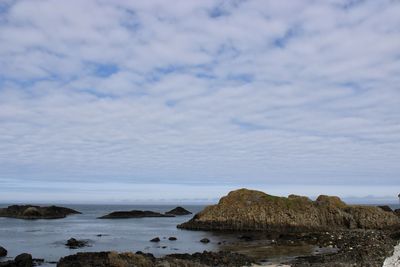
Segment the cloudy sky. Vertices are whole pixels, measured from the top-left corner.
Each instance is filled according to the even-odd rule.
[[[249,187],[280,195],[293,192],[313,196],[323,192],[353,199],[366,197],[395,202],[400,186],[400,1],[381,0],[273,1],[260,0],[236,1],[182,1],[71,0],[1,0],[0,5],[0,201],[70,201],[75,202],[196,201],[211,200],[234,188]]]

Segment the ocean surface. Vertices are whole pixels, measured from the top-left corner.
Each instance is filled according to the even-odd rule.
[[[13,259],[18,254],[26,252],[32,254],[34,258],[41,258],[49,262],[58,261],[60,257],[86,251],[117,251],[121,252],[132,251],[141,251],[159,256],[174,253],[192,253],[207,250],[218,250],[218,242],[237,239],[237,235],[209,232],[176,229],[177,225],[190,219],[196,213],[202,210],[205,206],[184,205],[183,207],[194,213],[191,215],[161,218],[103,219],[96,218],[114,211],[123,210],[149,210],[163,212],[173,209],[175,205],[57,205],[71,208],[83,213],[69,216],[63,219],[49,220],[25,220],[6,218],[0,218],[0,245],[8,249],[8,257],[1,260]],[[89,240],[90,247],[75,249],[68,249],[64,244],[70,237]],[[198,241],[203,238],[208,238],[212,241],[206,245]],[[149,242],[153,237],[160,237],[161,242],[157,243]],[[168,241],[171,236],[177,237],[177,241]],[[393,208],[400,208],[400,205],[389,205]],[[43,266],[56,266],[46,262]],[[0,208],[8,206],[0,203]]]
[[[119,210],[149,210],[163,212],[170,210],[176,207],[171,205],[160,206],[140,205],[57,205],[74,209],[83,213],[76,215],[71,215],[63,219],[49,220],[25,220],[6,218],[0,218],[0,245],[8,249],[8,256],[5,260],[13,258],[18,254],[26,252],[32,254],[34,258],[41,258],[47,261],[58,261],[60,257],[85,251],[107,251],[111,250],[120,252],[131,251],[140,251],[152,253],[156,256],[174,253],[192,253],[207,250],[216,250],[218,242],[222,239],[226,240],[230,238],[227,234],[223,235],[209,232],[181,230],[176,228],[177,225],[191,219],[193,215],[159,218],[106,219],[97,219],[97,217]],[[75,249],[69,249],[64,245],[71,236],[77,239],[85,239],[90,241],[90,247]],[[197,206],[185,205],[184,207],[194,214],[202,210],[205,206]],[[149,242],[153,237],[160,237],[161,242],[157,243]],[[211,240],[207,245],[198,241],[205,237]],[[171,236],[177,237],[177,241],[168,241]],[[41,266],[54,266],[49,263]],[[8,206],[0,204],[0,208]]]

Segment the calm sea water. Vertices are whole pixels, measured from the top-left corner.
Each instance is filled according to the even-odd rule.
[[[167,211],[175,207],[171,205],[159,206],[139,205],[59,205],[79,210],[82,214],[68,216],[67,218],[54,220],[25,220],[6,218],[0,218],[0,245],[6,248],[9,252],[8,257],[2,260],[10,259],[21,253],[27,252],[32,254],[34,258],[42,258],[48,261],[58,261],[60,257],[85,251],[107,251],[111,250],[120,252],[140,250],[144,252],[152,253],[157,256],[174,253],[192,253],[207,250],[218,250],[217,242],[234,240],[238,236],[225,233],[218,233],[199,231],[193,231],[177,229],[177,225],[190,219],[194,215],[180,216],[169,218],[112,219],[95,219],[98,217],[119,210],[149,210],[161,212]],[[91,247],[71,250],[63,245],[71,237],[90,240]],[[194,214],[202,210],[205,206],[194,206],[186,205],[185,208],[193,212]],[[211,240],[207,245],[198,241],[205,237]],[[155,237],[160,237],[161,242],[157,243],[148,242]],[[178,241],[168,241],[169,236],[177,237]],[[390,205],[393,209],[400,208],[400,205]],[[55,266],[48,263],[42,266]],[[0,205],[1,208],[8,205]]]
[[[218,241],[230,239],[230,235],[199,231],[192,231],[177,229],[177,225],[190,219],[193,215],[164,218],[100,219],[95,218],[117,210],[148,210],[164,212],[176,207],[172,206],[126,205],[120,206],[112,205],[108,206],[102,205],[59,205],[79,210],[82,214],[68,216],[64,219],[50,220],[25,220],[5,218],[0,218],[0,245],[9,250],[8,259],[12,258],[21,253],[27,252],[32,254],[34,258],[42,258],[48,261],[58,261],[60,257],[84,251],[107,251],[111,250],[120,252],[129,251],[140,251],[152,253],[156,256],[174,253],[190,253],[207,250],[216,250]],[[65,241],[72,237],[91,240],[91,246],[72,250],[65,247]],[[187,205],[183,207],[194,213],[201,211],[205,206],[191,206]],[[207,245],[198,241],[206,236],[212,241]],[[148,242],[155,237],[160,237],[161,242],[157,243]],[[168,241],[169,236],[177,237],[178,241]],[[54,266],[49,263],[43,266]],[[0,205],[1,208],[8,205]]]

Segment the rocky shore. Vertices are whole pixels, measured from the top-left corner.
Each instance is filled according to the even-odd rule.
[[[0,217],[5,217],[21,219],[57,219],[64,218],[69,215],[76,214],[80,214],[80,212],[69,208],[54,206],[43,207],[31,205],[13,205],[6,208],[0,208]]]
[[[126,267],[130,266],[151,267],[208,267],[212,266],[229,267],[249,266],[252,264],[253,260],[248,257],[236,253],[224,252],[206,252],[190,254],[171,254],[161,258],[156,258],[151,254],[146,254],[141,252],[133,253],[101,252],[89,252],[85,253],[79,253],[61,258],[56,267],[90,267],[94,266],[99,267]]]

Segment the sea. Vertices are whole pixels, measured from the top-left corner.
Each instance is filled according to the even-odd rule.
[[[134,252],[141,251],[159,256],[175,253],[190,253],[206,251],[218,251],[218,242],[227,241],[237,239],[237,235],[226,233],[187,230],[179,229],[175,226],[192,218],[194,214],[202,210],[205,206],[199,205],[183,205],[183,207],[192,212],[192,215],[160,218],[105,219],[96,219],[113,211],[142,210],[149,210],[163,213],[176,207],[176,205],[57,205],[71,208],[81,212],[83,214],[71,215],[63,219],[47,220],[26,220],[7,218],[0,218],[0,245],[8,250],[8,256],[0,260],[4,261],[12,258],[22,253],[30,253],[35,258],[44,259],[45,263],[41,266],[55,266],[53,262],[57,262],[61,257],[79,252],[102,251]],[[82,239],[89,241],[89,247],[70,249],[65,246],[66,241],[71,238]],[[212,241],[206,245],[199,241],[205,237]],[[158,243],[149,242],[153,237],[158,237],[162,240]],[[169,241],[168,237],[176,237],[177,241]],[[392,208],[400,208],[400,205],[391,205]],[[9,206],[6,204],[0,204],[0,208]]]

